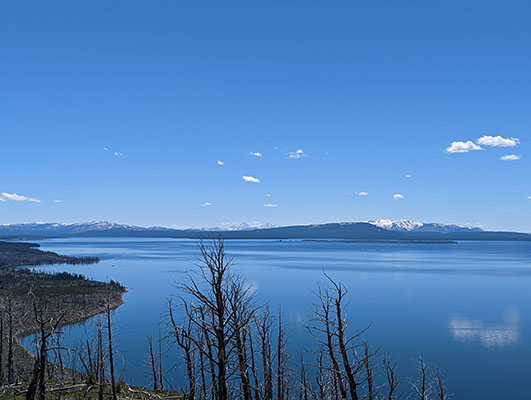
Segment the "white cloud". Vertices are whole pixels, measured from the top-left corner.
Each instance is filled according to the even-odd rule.
[[[1,198],[5,201],[7,200],[11,201],[24,202],[24,201],[37,203],[41,203],[41,200],[34,198],[28,197],[21,195],[16,194],[18,193],[13,193],[11,194],[6,192],[2,192],[1,194]]]
[[[52,202],[56,203],[60,203],[63,201],[59,199],[57,199]]]
[[[109,149],[110,148],[104,147],[103,146],[104,151],[108,151]]]
[[[263,195],[266,197],[270,197],[273,196],[269,193],[267,193]]]
[[[531,200],[531,196],[527,196],[527,199],[530,200]]]
[[[520,143],[520,140],[517,138],[505,138],[501,136],[483,136],[477,139],[478,144],[486,146],[501,147],[514,147]]]
[[[260,179],[257,178],[252,176],[242,176],[242,179],[247,182],[254,183],[259,183],[261,182]]]
[[[212,203],[210,202],[204,202],[202,205],[203,207],[207,207],[212,206]]]
[[[297,159],[304,158],[308,157],[308,153],[307,155],[302,149],[299,149],[294,152],[288,152],[288,158],[293,159]]]
[[[405,178],[412,178],[412,175],[408,174],[407,175],[406,173]]]
[[[217,160],[217,165],[222,166],[224,165],[224,162],[219,160]]]
[[[363,191],[359,192],[357,192],[357,195],[360,196],[367,196],[368,194],[367,192]]]
[[[520,160],[521,156],[514,154],[508,154],[510,155],[505,155],[499,158],[502,160],[507,161],[513,161]]]
[[[403,199],[404,197],[404,195],[400,194],[396,193],[398,194],[394,194],[393,197],[395,199]]]
[[[268,204],[264,204],[264,207],[273,208],[275,208],[279,206],[276,204],[266,203]]]
[[[2,197],[0,197],[0,202],[6,202],[6,199]]]
[[[459,141],[455,141],[451,143],[451,144],[446,150],[447,153],[466,153],[470,151],[481,150],[482,150],[482,148],[471,141],[465,141],[467,142]]]
[[[262,154],[259,152],[250,152],[250,155],[256,157],[262,157]]]
[[[120,152],[115,151],[113,154],[114,156],[121,157],[124,155]]]

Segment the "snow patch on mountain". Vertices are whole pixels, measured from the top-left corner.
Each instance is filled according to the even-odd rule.
[[[364,221],[366,222],[384,229],[400,232],[433,232],[446,233],[464,231],[470,231],[479,232],[484,230],[482,228],[459,224],[422,223],[424,222],[402,219],[398,220],[384,219],[373,219],[375,220]]]

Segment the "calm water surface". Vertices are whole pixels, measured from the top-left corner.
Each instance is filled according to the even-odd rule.
[[[360,329],[373,324],[364,337],[373,345],[391,353],[400,361],[403,385],[414,370],[413,359],[422,352],[427,361],[447,369],[449,386],[459,399],[528,399],[531,394],[526,390],[531,379],[531,243],[505,242],[463,242],[456,244],[364,244],[296,241],[236,240],[227,242],[228,251],[236,257],[235,269],[257,287],[259,300],[270,304],[272,310],[282,309],[293,347],[311,347],[312,342],[304,328],[314,299],[312,291],[323,279],[322,268],[349,288],[349,313],[352,329]],[[139,385],[147,384],[149,380],[147,369],[142,367],[146,359],[146,335],[157,336],[169,296],[176,293],[175,283],[183,280],[183,274],[193,268],[197,255],[197,242],[190,240],[155,239],[91,239],[48,240],[41,242],[42,249],[70,255],[100,257],[102,261],[97,265],[39,267],[46,271],[65,271],[81,273],[97,280],[117,280],[129,288],[124,303],[115,314],[117,337],[116,347],[120,349],[119,369],[127,381]],[[87,335],[93,336],[93,324],[89,322],[68,328],[66,332],[71,343]],[[179,360],[175,353],[168,349],[165,360],[167,370]],[[173,383],[178,387],[182,375],[177,367],[169,374]]]

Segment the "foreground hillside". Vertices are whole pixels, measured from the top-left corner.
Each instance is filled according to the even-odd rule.
[[[125,288],[113,281],[108,283],[89,280],[80,275],[66,273],[50,274],[35,272],[18,266],[63,263],[77,264],[98,262],[98,258],[79,258],[59,255],[52,252],[45,252],[38,250],[35,244],[0,242],[0,388],[4,383],[9,386],[27,383],[35,372],[35,359],[19,345],[18,339],[24,335],[44,329],[45,331],[58,329],[62,326],[78,322],[116,307],[122,304],[122,298]],[[9,389],[10,395],[14,393]],[[5,394],[7,389],[3,387]]]

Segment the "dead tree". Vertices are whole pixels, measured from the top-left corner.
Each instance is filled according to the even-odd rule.
[[[49,311],[46,304],[38,306],[35,296],[30,292],[32,298],[34,317],[39,329],[39,336],[37,352],[37,356],[34,364],[33,375],[26,394],[26,400],[33,400],[37,394],[39,400],[45,400],[46,392],[46,387],[45,383],[46,375],[46,369],[48,362],[48,340],[56,331],[65,315],[65,311],[57,315],[53,311]]]
[[[193,352],[193,348],[194,342],[192,338],[193,336],[193,329],[192,321],[188,320],[185,327],[178,325],[174,317],[173,309],[171,299],[169,302],[169,312],[170,320],[173,330],[173,336],[179,347],[183,350],[185,359],[189,386],[187,397],[188,398],[193,400],[195,398],[196,384],[195,362]]]
[[[230,295],[228,299],[230,316],[229,322],[231,329],[234,333],[233,338],[233,344],[237,360],[237,366],[242,388],[244,400],[252,400],[252,395],[249,368],[249,362],[247,354],[248,327],[255,314],[255,309],[252,303],[252,296],[248,295],[246,285],[242,278],[237,276],[232,276],[230,284]]]
[[[113,400],[117,400],[117,392],[115,375],[114,366],[113,339],[112,328],[111,307],[110,302],[110,296],[107,300],[107,304],[106,315],[107,323],[108,345],[108,349],[109,369],[111,382],[112,396]]]
[[[445,380],[445,375],[447,375],[443,373],[437,368],[436,367],[434,374],[435,383],[437,399],[440,400],[447,400],[451,399],[452,395],[448,393],[444,380]]]
[[[313,318],[307,327],[309,331],[319,344],[325,348],[330,361],[333,385],[333,391],[338,392],[340,399],[358,400],[361,396],[359,386],[361,382],[357,377],[363,369],[363,362],[357,359],[355,339],[362,335],[368,327],[353,335],[348,335],[348,323],[345,310],[345,297],[348,291],[341,283],[337,283],[326,274],[324,274],[328,281],[328,285],[319,285],[317,292],[318,303],[314,307]]]
[[[288,357],[287,353],[285,349],[287,344],[286,335],[282,322],[282,314],[279,309],[278,320],[277,352],[277,400],[284,400],[287,396],[288,384],[287,386],[286,368]]]
[[[380,388],[376,385],[375,380],[376,376],[373,359],[377,356],[378,349],[374,352],[371,351],[369,343],[365,340],[362,345],[363,351],[363,357],[362,364],[365,371],[365,381],[367,388],[367,392],[365,397],[369,400],[376,400],[378,397],[378,392]]]
[[[428,400],[431,393],[431,385],[429,381],[429,368],[426,364],[424,360],[422,353],[418,359],[418,363],[417,370],[418,376],[417,380],[412,382],[411,385],[413,391],[412,395],[419,400]]]
[[[153,380],[153,390],[156,391],[160,388],[158,388],[159,379],[157,375],[157,367],[154,353],[153,346],[152,337],[148,335],[147,340],[148,341],[149,357],[150,363],[152,376]]]
[[[299,399],[302,400],[309,400],[309,388],[307,375],[305,361],[302,353],[300,353],[300,372],[299,395]]]
[[[105,357],[103,345],[103,327],[102,320],[98,318],[97,329],[97,365],[96,372],[97,370],[98,390],[98,400],[103,400],[104,396],[105,372]]]
[[[340,366],[337,355],[336,332],[332,308],[333,306],[333,300],[328,288],[320,285],[317,292],[317,296],[319,303],[315,306],[311,325],[307,326],[310,333],[319,344],[325,348],[330,362],[333,381],[333,391],[339,390],[340,399],[347,399],[347,391],[343,382],[343,372]],[[324,338],[320,337],[324,334]]]
[[[190,275],[187,283],[180,285],[182,305],[187,319],[205,335],[205,339],[210,341],[210,352],[201,345],[196,335],[191,335],[189,338],[215,366],[213,383],[216,400],[228,400],[228,382],[231,365],[231,357],[235,349],[234,342],[237,336],[249,323],[252,313],[246,312],[246,317],[237,320],[233,318],[232,304],[240,306],[251,304],[252,300],[251,288],[245,286],[241,279],[242,290],[234,291],[234,286],[239,279],[229,271],[233,260],[226,255],[223,239],[211,241],[207,244],[201,241],[199,247],[201,256],[199,266],[199,280]]]
[[[399,385],[399,382],[397,372],[397,364],[393,360],[389,353],[385,353],[382,360],[383,366],[388,388],[387,394],[386,396],[387,400],[396,400],[397,398],[395,393]]]
[[[262,399],[267,400],[273,400],[273,358],[271,345],[272,327],[273,323],[269,312],[269,308],[265,307],[263,314],[255,318],[255,322],[260,343],[260,350],[262,362],[263,381],[263,390]]]

